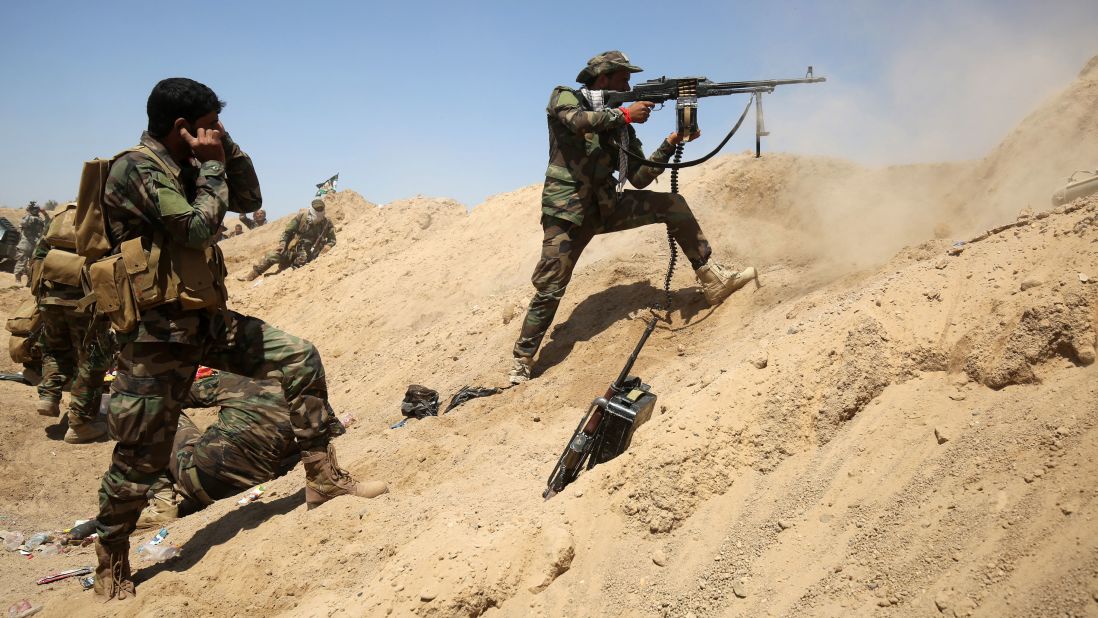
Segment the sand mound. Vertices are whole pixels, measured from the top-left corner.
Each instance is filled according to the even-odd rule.
[[[658,395],[657,412],[624,455],[589,471],[550,502],[539,497],[551,467],[586,406],[612,380],[644,327],[645,309],[658,299],[667,254],[663,229],[642,229],[595,240],[585,253],[535,367],[536,380],[490,398],[473,400],[450,414],[390,430],[407,384],[423,383],[447,395],[462,386],[502,383],[540,242],[538,184],[492,197],[470,211],[452,200],[419,197],[379,207],[347,191],[328,197],[339,240],[337,247],[306,267],[231,285],[232,305],[315,341],[324,356],[334,407],[359,419],[338,444],[342,464],[360,477],[386,479],[392,492],[370,501],[338,499],[310,512],[304,509],[299,470],[271,483],[264,499],[241,509],[230,499],[170,526],[183,555],[170,563],[139,566],[139,597],[129,606],[94,608],[71,581],[35,588],[35,577],[95,560],[88,550],[28,561],[0,554],[0,597],[45,603],[45,614],[545,616],[893,615],[1090,615],[1096,611],[1098,520],[1094,519],[1098,398],[1094,353],[1098,302],[1098,198],[1016,218],[1031,203],[1009,186],[1027,187],[1045,155],[1077,146],[1079,116],[1036,113],[982,163],[865,169],[841,161],[779,154],[726,156],[682,175],[685,193],[724,261],[759,264],[764,288],[739,292],[717,310],[709,309],[686,268],[674,275],[674,321],[657,329],[634,368]],[[96,511],[97,478],[108,463],[110,445],[65,446],[53,421],[35,416],[33,390],[1,381],[0,527],[28,532],[61,527]],[[231,271],[241,271],[277,242],[283,220],[224,243]],[[1094,68],[1047,106],[1072,110],[1090,94]],[[25,293],[0,274],[0,313],[11,312]],[[997,191],[962,192],[975,176]],[[1042,134],[1045,149],[1014,147]]]

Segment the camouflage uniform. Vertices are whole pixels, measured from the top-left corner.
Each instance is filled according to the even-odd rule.
[[[17,280],[24,275],[29,276],[28,264],[31,259],[39,240],[49,226],[50,218],[45,212],[40,210],[35,214],[29,213],[22,218],[20,225],[21,237],[17,247],[17,257],[13,272]]]
[[[282,269],[302,266],[310,261],[309,251],[319,242],[322,246],[335,247],[336,239],[331,221],[327,217],[318,221],[309,221],[309,209],[303,209],[290,219],[283,231],[278,248],[274,251],[267,253],[262,260],[253,267],[252,278],[261,274],[276,264]]]
[[[619,171],[619,151],[605,143],[608,138],[621,142],[619,131],[624,126],[628,134],[628,150],[643,156],[641,144],[621,108],[596,111],[583,93],[560,85],[553,90],[546,110],[549,136],[549,161],[542,196],[542,225],[544,234],[541,257],[531,278],[537,291],[530,303],[520,334],[513,351],[515,358],[528,359],[533,357],[552,321],[581,252],[595,235],[625,230],[656,223],[665,223],[695,269],[707,264],[712,250],[685,200],[677,194],[640,190],[627,190],[618,195],[614,173]],[[624,176],[635,188],[644,189],[663,171],[629,159]],[[649,158],[658,162],[667,162],[676,148],[665,139]]]
[[[185,414],[180,415],[170,468],[171,475],[184,496],[196,505],[204,506],[253,486],[266,482],[287,471],[282,461],[298,452],[290,414],[280,383],[273,380],[255,380],[227,372],[221,372],[195,382],[182,404],[183,409],[220,406],[218,420],[202,433]]]
[[[45,401],[60,402],[63,388],[71,381],[68,423],[71,428],[94,421],[98,414],[105,373],[109,368],[111,354],[106,321],[95,319],[90,311],[77,309],[77,302],[86,295],[81,288],[44,280],[40,283],[38,300],[42,315],[42,330],[38,344],[42,353],[42,379],[37,388],[40,399]],[[37,260],[44,259],[50,248],[44,238],[38,245],[34,255]]]
[[[182,401],[187,397],[199,363],[247,376],[278,380],[288,403],[294,436],[302,450],[324,451],[328,443],[330,410],[323,367],[315,346],[252,317],[224,309],[184,310],[177,301],[142,310],[138,326],[129,333],[119,333],[118,374],[112,386],[109,420],[111,436],[118,441],[100,489],[99,538],[100,567],[124,553],[151,486],[169,466]],[[228,136],[224,137],[227,163],[191,161],[180,167],[160,143],[146,132],[140,142],[172,169],[164,169],[144,151],[129,151],[112,165],[105,189],[104,205],[114,246],[133,238],[151,239],[155,233],[166,235],[166,242],[198,248],[209,247],[228,208],[238,212],[254,212],[261,204],[259,184],[250,160]]]

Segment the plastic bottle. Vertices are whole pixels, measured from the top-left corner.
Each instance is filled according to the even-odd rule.
[[[163,540],[167,537],[169,533],[167,527],[162,527],[154,537],[148,544],[153,546],[161,544]]]
[[[254,488],[250,491],[245,496],[238,500],[238,505],[242,506],[259,499],[265,491],[265,486],[261,485]]]
[[[40,545],[48,541],[51,536],[45,532],[39,532],[34,535],[27,540],[26,539],[25,545],[26,549],[33,550]]]
[[[177,556],[180,552],[179,548],[168,544],[158,545],[154,545],[150,542],[142,545],[137,548],[137,555],[146,561],[160,562]]]
[[[24,544],[24,535],[19,532],[3,532],[4,542],[4,548],[9,551],[14,551],[20,549],[18,548]]]

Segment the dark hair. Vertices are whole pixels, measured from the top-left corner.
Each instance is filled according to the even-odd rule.
[[[191,123],[212,112],[220,112],[226,104],[217,98],[216,94],[206,85],[187,78],[169,78],[161,81],[155,85],[147,101],[148,132],[155,137],[162,137],[168,133],[177,118],[182,118]]]

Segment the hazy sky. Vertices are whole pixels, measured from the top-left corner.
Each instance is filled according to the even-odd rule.
[[[135,143],[146,123],[144,106],[150,89],[161,77],[187,76],[208,84],[228,103],[222,120],[256,164],[268,210],[276,217],[307,204],[316,183],[339,171],[342,185],[379,204],[418,194],[453,197],[472,207],[487,196],[542,181],[547,152],[544,107],[553,85],[570,83],[589,57],[606,49],[623,48],[645,70],[634,82],[662,75],[702,75],[718,81],[799,77],[810,63],[826,84],[782,87],[767,99],[765,149],[838,156],[873,165],[981,157],[1042,100],[1066,86],[1098,48],[1098,2],[1090,0],[1035,2],[690,2],[563,4],[500,2],[179,2],[39,2],[3,2],[0,13],[0,205],[22,206],[30,199],[70,199],[75,193],[82,160],[111,155]],[[742,111],[745,97],[703,99],[699,115],[705,137],[687,150],[687,157],[708,151]],[[649,150],[674,127],[674,112],[668,107],[640,130]],[[754,147],[751,122],[725,152]]]

